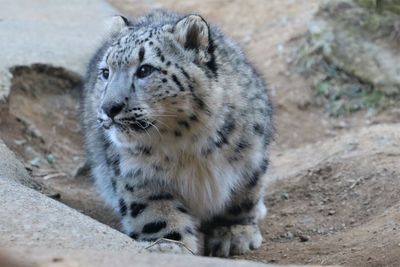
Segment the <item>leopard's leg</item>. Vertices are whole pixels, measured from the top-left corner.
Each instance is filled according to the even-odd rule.
[[[150,186],[132,186],[126,184],[119,188],[119,212],[122,218],[123,231],[136,241],[143,242],[144,246],[150,251],[154,251],[176,253],[188,253],[199,254],[201,249],[199,240],[198,221],[190,215],[188,211],[180,201],[171,193],[160,187]]]
[[[264,190],[262,177],[266,169],[266,162],[260,170],[255,170],[253,179],[232,193],[233,194],[232,201],[225,211],[202,225],[202,230],[205,234],[205,254],[213,256],[226,257],[234,255],[242,254],[260,247],[263,239],[258,225],[259,221],[264,218],[267,212],[264,202]]]

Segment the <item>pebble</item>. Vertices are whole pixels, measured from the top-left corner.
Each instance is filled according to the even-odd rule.
[[[290,232],[286,232],[283,236],[285,239],[292,240],[294,238],[294,234],[293,233],[289,231]]]
[[[299,238],[301,242],[308,242],[310,240],[310,236],[306,235],[299,235]]]

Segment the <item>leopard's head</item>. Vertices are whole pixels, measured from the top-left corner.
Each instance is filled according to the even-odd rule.
[[[98,121],[112,141],[119,145],[129,145],[131,142],[148,138],[161,138],[165,136],[174,136],[178,138],[186,134],[194,123],[198,123],[202,112],[207,112],[206,96],[209,95],[210,82],[215,78],[215,62],[208,24],[200,16],[190,15],[161,25],[151,21],[139,21],[135,24],[131,24],[127,19],[119,16],[114,18],[112,40],[104,52],[98,64],[98,79],[95,87],[98,92],[97,107],[97,115]]]

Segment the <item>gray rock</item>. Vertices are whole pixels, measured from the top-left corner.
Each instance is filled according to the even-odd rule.
[[[396,19],[394,14],[393,22],[384,15],[374,14],[370,11],[360,7],[349,0],[328,0],[323,4],[314,20],[310,24],[309,30],[311,41],[315,47],[314,49],[320,48],[324,57],[330,62],[337,66],[349,74],[356,77],[362,81],[374,85],[374,87],[388,95],[400,94],[400,56],[394,47],[393,42],[390,37],[391,28],[395,26]],[[373,19],[380,20],[382,31],[374,30],[372,25],[368,25],[368,21]]]
[[[174,255],[146,253],[141,244],[133,241],[127,236],[80,213],[30,188],[24,186],[20,182],[27,184],[30,179],[22,164],[17,161],[13,153],[1,141],[0,146],[0,245],[0,266],[73,266],[77,265],[99,267],[104,266],[155,266],[158,262],[165,266],[252,266],[269,266],[263,264],[241,261],[226,260],[185,255]]]
[[[31,179],[21,163],[17,161],[13,153],[1,142],[0,145],[0,194],[1,198],[0,207],[0,230],[1,234],[0,243],[0,247],[51,247],[57,249],[69,248],[80,249],[86,248],[97,249],[111,249],[118,250],[123,249],[138,250],[139,247],[129,237],[82,214],[24,185],[31,186]]]
[[[104,33],[103,29],[104,23],[109,17],[119,13],[104,1],[89,0],[53,1],[7,0],[2,2],[0,10],[0,34],[1,38],[0,47],[1,54],[0,69],[0,101],[5,100],[9,93],[12,75],[8,69],[17,65],[30,65],[34,63],[50,64],[68,69],[81,74],[83,73],[90,57]]]
[[[277,267],[282,265],[256,263],[242,260],[230,260],[206,257],[199,257],[187,255],[171,255],[166,254],[158,255],[146,253],[147,254],[138,254],[127,251],[120,252],[117,256],[114,252],[107,251],[81,250],[83,251],[49,249],[45,250],[41,249],[14,249],[6,249],[3,253],[0,253],[0,265],[7,267],[29,267],[33,266],[60,267],[83,266],[88,267],[131,266],[138,267],[151,267],[160,265],[164,267],[182,267],[191,266],[195,267],[199,266],[208,267],[263,267]],[[304,265],[283,265],[286,267],[300,267]],[[306,265],[309,267],[322,267],[318,265]]]

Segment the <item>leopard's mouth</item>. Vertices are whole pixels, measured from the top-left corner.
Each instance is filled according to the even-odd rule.
[[[135,120],[137,121],[130,122],[127,124],[122,124],[122,126],[129,127],[131,130],[139,132],[143,131],[147,131],[146,130],[154,125],[154,122],[150,122],[145,120]]]
[[[129,118],[113,119],[108,118],[106,119],[98,118],[98,121],[103,128],[107,130],[108,130],[113,127],[114,127],[121,131],[126,132],[127,130],[131,130],[137,132],[141,132],[145,131],[151,127],[155,125],[155,121],[150,121],[142,119]]]
[[[108,130],[113,127],[114,127],[124,132],[128,130],[132,130],[138,132],[146,131],[148,129],[153,126],[155,122],[150,122],[146,120],[137,120],[121,121],[117,121],[109,119],[110,120],[105,120],[99,119],[99,122],[104,129]]]

